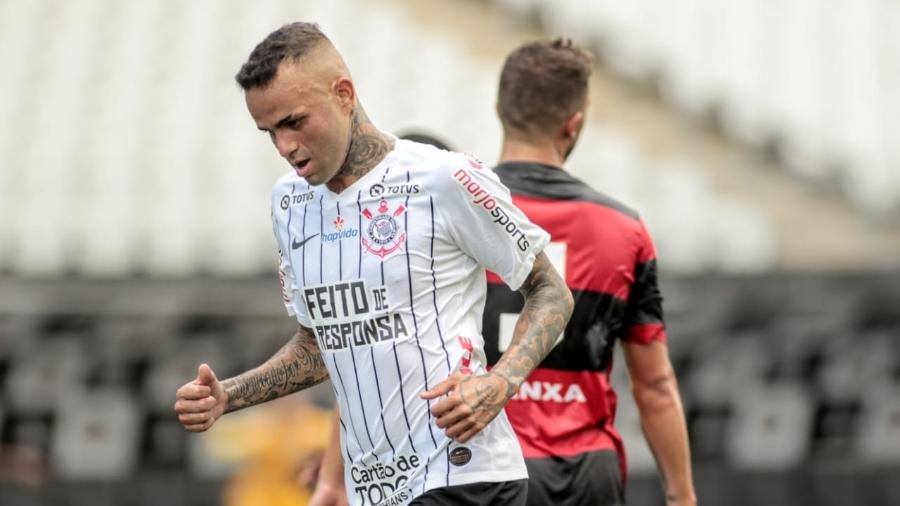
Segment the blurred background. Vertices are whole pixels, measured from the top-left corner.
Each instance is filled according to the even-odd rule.
[[[500,127],[493,110],[498,73],[506,53],[528,39],[563,35],[590,49],[597,60],[589,122],[567,168],[592,185],[640,210],[657,242],[671,348],[687,410],[700,504],[885,505],[900,498],[900,145],[900,0],[282,0],[0,0],[0,461],[0,505],[213,505],[304,504],[309,491],[297,486],[326,440],[330,386],[230,416],[202,437],[184,433],[171,411],[175,389],[195,376],[198,362],[207,361],[222,378],[257,364],[281,346],[296,325],[281,308],[268,206],[270,186],[287,168],[247,114],[233,75],[257,42],[286,21],[317,20],[348,61],[364,106],[375,124],[392,133],[424,132],[493,164],[499,155]],[[621,401],[619,424],[629,451],[629,505],[662,505],[663,500],[651,455],[643,443],[621,360],[615,371]]]

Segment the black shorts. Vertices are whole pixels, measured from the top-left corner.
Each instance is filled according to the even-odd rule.
[[[622,480],[617,454],[613,451],[595,451],[571,457],[553,457],[533,459],[525,459],[529,474],[528,506],[619,506],[625,504],[624,493],[624,484]]]
[[[408,506],[482,506],[486,505],[499,506],[525,506],[526,502],[528,489],[527,480],[518,480],[502,482],[480,482],[432,489],[414,499]]]

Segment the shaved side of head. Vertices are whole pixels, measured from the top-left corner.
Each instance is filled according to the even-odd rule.
[[[256,88],[264,88],[272,83],[283,63],[296,63],[301,65],[305,72],[309,72],[324,83],[330,83],[339,78],[350,78],[350,73],[343,59],[331,42],[315,23],[297,22],[283,26],[271,33],[255,47],[235,77],[238,84],[246,91]]]

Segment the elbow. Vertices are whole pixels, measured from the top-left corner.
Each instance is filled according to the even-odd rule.
[[[647,378],[633,379],[633,392],[636,403],[640,411],[664,411],[676,407],[680,407],[680,397],[678,391],[677,381],[673,370],[669,368]]]

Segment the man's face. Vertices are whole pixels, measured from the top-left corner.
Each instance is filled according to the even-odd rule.
[[[353,96],[352,85],[347,81],[339,84],[337,79],[300,64],[287,62],[282,63],[273,82],[263,88],[253,88],[244,93],[247,106],[259,129],[267,132],[280,155],[288,161],[299,176],[304,178],[312,185],[320,185],[328,182],[336,175],[343,164],[348,151],[350,139],[350,120],[353,108]]]

